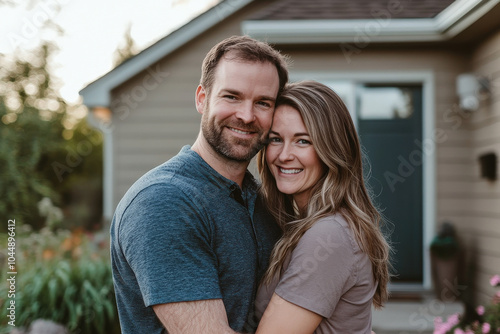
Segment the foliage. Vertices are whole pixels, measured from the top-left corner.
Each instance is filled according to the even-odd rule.
[[[43,95],[52,95],[50,79],[45,70],[46,62],[33,65],[25,61],[18,60],[8,66],[6,57],[0,58],[1,68],[0,76],[2,83],[0,87],[0,117],[3,123],[0,132],[2,139],[0,143],[0,163],[3,167],[1,172],[0,187],[3,199],[0,205],[0,215],[5,216],[10,215],[20,220],[31,220],[35,222],[40,220],[36,214],[35,205],[42,197],[50,197],[58,200],[55,192],[50,188],[50,184],[40,175],[34,172],[44,151],[49,152],[58,149],[58,136],[63,126],[53,126],[61,123],[61,113],[53,113],[54,124],[48,121],[40,121],[39,111],[35,106]],[[40,51],[42,59],[46,57],[49,50],[48,46]],[[37,78],[38,87],[32,82],[26,78]],[[36,138],[36,140],[29,140],[29,138]]]
[[[481,305],[476,308],[475,313],[477,320],[467,321],[465,316],[458,314],[454,314],[447,318],[445,323],[441,317],[435,318],[435,327],[434,334],[472,334],[495,333],[500,333],[500,291],[497,291],[491,301],[490,305],[485,306]],[[500,286],[500,275],[496,275],[491,278],[490,283],[494,288]]]
[[[41,221],[36,209],[36,204],[43,197],[54,198],[57,202],[59,198],[57,194],[51,187],[50,182],[37,172],[37,167],[43,155],[58,149],[57,141],[53,137],[53,128],[46,122],[38,121],[37,111],[27,107],[15,123],[0,128],[0,164],[2,168],[0,180],[0,187],[2,193],[0,205],[0,216],[18,219],[22,221],[31,221],[35,227]],[[0,103],[0,116],[5,113]],[[29,138],[37,138],[30,142]]]
[[[122,45],[118,47],[115,51],[113,55],[113,65],[116,67],[127,60],[133,57],[137,52],[137,47],[131,35],[131,25],[129,25],[125,33],[124,38]]]
[[[72,211],[68,209],[74,197],[74,185],[92,185],[91,189],[85,189],[91,198],[100,198],[95,194],[100,194],[102,173],[102,139],[99,133],[88,126],[82,115],[75,116],[75,112],[82,110],[82,106],[70,106],[59,95],[56,82],[49,72],[48,60],[55,48],[51,43],[45,43],[27,54],[20,54],[14,59],[0,55],[0,121],[0,133],[2,140],[0,144],[0,162],[2,166],[0,182],[1,196],[0,215],[28,224],[38,229],[45,225],[45,219],[38,214],[37,203],[43,198],[47,197],[58,206],[62,206],[66,215]],[[94,211],[87,210],[73,216],[88,218],[73,221],[77,227],[92,224],[100,219],[92,212],[100,212],[102,203],[93,204]],[[84,207],[92,207],[85,202]]]
[[[16,326],[28,327],[31,322],[37,319],[47,319],[64,325],[73,333],[106,333],[119,333],[119,328],[108,251],[108,238],[105,234],[88,235],[79,230],[72,232],[65,230],[51,232],[48,228],[44,228],[37,233],[30,233],[27,225],[18,229],[16,239],[16,272],[17,270],[15,300],[16,304]],[[0,333],[8,332],[6,303],[9,303],[6,284],[1,284],[0,292]],[[2,281],[6,280],[6,274],[2,273]]]

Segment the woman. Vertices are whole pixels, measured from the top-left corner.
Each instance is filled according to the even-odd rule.
[[[380,309],[387,299],[389,246],[379,228],[380,215],[372,203],[364,184],[362,169],[362,155],[355,128],[348,111],[341,99],[328,86],[312,81],[289,84],[277,102],[268,146],[259,154],[257,162],[262,182],[262,193],[270,209],[283,230],[283,236],[274,247],[268,270],[260,287],[256,302],[258,316],[264,313],[256,333],[371,333],[371,304]]]

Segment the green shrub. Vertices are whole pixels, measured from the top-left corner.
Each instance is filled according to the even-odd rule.
[[[29,327],[30,323],[37,319],[47,319],[64,325],[73,333],[101,333],[106,334],[119,333],[119,327],[108,250],[107,236],[103,234],[89,235],[79,231],[71,232],[62,230],[55,233],[43,228],[39,233],[17,232],[16,241],[16,290],[15,294],[16,316],[15,323],[17,327]],[[6,333],[13,328],[8,324],[7,309],[7,284],[2,284],[0,291],[0,333]],[[2,281],[6,282],[6,274],[2,273]],[[7,242],[3,236],[2,243]],[[3,267],[8,266],[4,262]]]

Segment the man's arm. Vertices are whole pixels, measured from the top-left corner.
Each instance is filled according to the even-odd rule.
[[[160,321],[167,330],[169,334],[197,334],[201,333],[208,334],[237,334],[229,326],[225,308],[222,299],[205,300],[182,302],[153,305],[153,309]]]

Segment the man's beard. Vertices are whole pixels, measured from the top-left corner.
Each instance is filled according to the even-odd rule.
[[[210,118],[210,112],[207,102],[202,118],[202,131],[203,135],[213,150],[222,156],[230,160],[241,162],[248,162],[265,146],[267,136],[263,136],[262,129],[247,125],[241,122],[230,124],[215,124],[215,118]],[[234,137],[230,138],[223,138],[223,129],[227,126],[232,127],[246,131],[257,132],[259,140],[251,139],[246,140]]]

